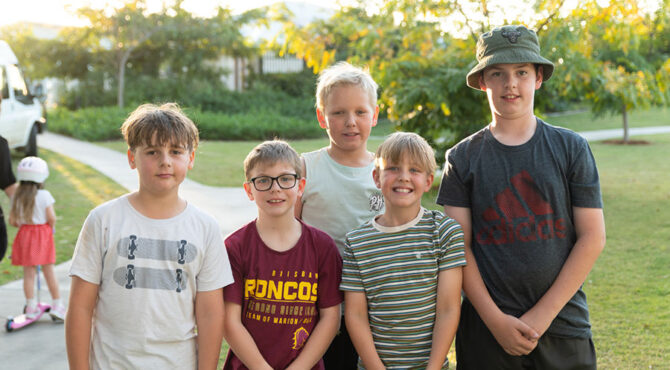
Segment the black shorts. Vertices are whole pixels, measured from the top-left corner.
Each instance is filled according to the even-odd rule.
[[[325,368],[327,370],[353,370],[357,369],[358,357],[357,353],[349,336],[345,323],[344,316],[342,316],[340,330],[331,343],[323,357]]]
[[[462,305],[461,315],[456,337],[456,345],[457,369],[461,370],[502,369],[538,369],[546,370],[557,369],[587,370],[596,369],[596,356],[593,341],[589,338],[569,338],[553,336],[546,334],[539,339],[537,346],[530,354],[522,356],[513,356],[506,353],[483,322],[470,302],[465,298]]]

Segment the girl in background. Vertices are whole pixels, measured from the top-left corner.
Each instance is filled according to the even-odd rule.
[[[20,183],[12,199],[12,205],[9,220],[11,225],[19,228],[12,246],[12,264],[24,267],[24,281],[23,285],[26,302],[25,314],[35,317],[40,312],[34,293],[34,284],[38,266],[42,266],[44,276],[53,300],[53,304],[49,313],[54,319],[63,320],[65,315],[65,308],[60,298],[59,288],[54,274],[55,250],[53,234],[56,218],[53,206],[55,201],[49,191],[43,189],[43,183],[49,175],[48,167],[45,161],[37,157],[26,157],[19,162],[17,169],[17,179]]]

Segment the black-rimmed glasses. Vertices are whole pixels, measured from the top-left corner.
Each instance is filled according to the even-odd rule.
[[[255,177],[249,180],[254,186],[257,191],[267,191],[271,189],[274,181],[276,181],[278,185],[281,189],[291,189],[297,184],[298,174],[284,174],[276,177],[265,176],[261,176]]]

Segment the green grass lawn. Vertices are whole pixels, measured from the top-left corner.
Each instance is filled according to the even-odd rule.
[[[575,131],[586,131],[608,129],[616,129],[621,128],[623,131],[623,123],[622,116],[618,114],[614,115],[608,114],[601,117],[595,118],[589,110],[585,112],[571,113],[551,116],[549,117],[542,116],[545,121],[551,124],[564,127],[569,128]],[[670,108],[652,108],[652,109],[640,111],[634,111],[629,113],[629,127],[665,126],[670,124]]]
[[[600,368],[607,369],[670,368],[670,291],[670,160],[670,134],[638,138],[648,140],[650,145],[621,146],[598,143],[591,144],[600,171],[607,229],[607,245],[583,287],[589,300],[594,337]],[[42,154],[49,163],[51,175],[45,184],[57,200],[56,207],[58,218],[56,238],[58,263],[70,258],[81,225],[89,210],[99,203],[122,194],[124,189],[84,165],[43,149]],[[243,158],[257,142],[204,142],[199,150],[194,171],[190,174],[190,178],[208,184],[222,186],[239,186],[243,180],[241,166]],[[579,115],[570,115],[575,121],[559,122],[558,117],[550,117],[549,122],[566,126],[578,131],[620,127],[619,122],[608,128],[606,122],[597,121],[598,127],[591,127],[590,120],[578,121]],[[669,125],[667,111],[648,111],[648,120],[635,125],[646,126]],[[4,260],[0,264],[0,283],[20,278],[22,272]],[[326,138],[318,140],[295,141],[291,144],[301,153],[327,145]],[[424,195],[424,206],[434,207],[435,192]],[[382,134],[375,134],[369,145],[371,151],[380,143]],[[115,142],[104,145],[125,152],[123,143]],[[0,196],[2,207],[8,212],[7,197]],[[16,229],[9,226],[11,242]],[[224,343],[221,359],[225,357],[227,347]]]

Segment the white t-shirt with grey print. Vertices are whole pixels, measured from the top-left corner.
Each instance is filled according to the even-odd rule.
[[[134,209],[125,195],[95,208],[87,217],[76,245],[70,274],[91,283],[99,285],[98,299],[94,313],[91,346],[90,364],[93,369],[124,368],[148,368],[193,369],[197,367],[196,340],[196,327],[194,305],[196,292],[214,290],[230,284],[233,280],[220,229],[215,219],[189,204],[178,216],[167,219],[152,219],[144,216]]]

